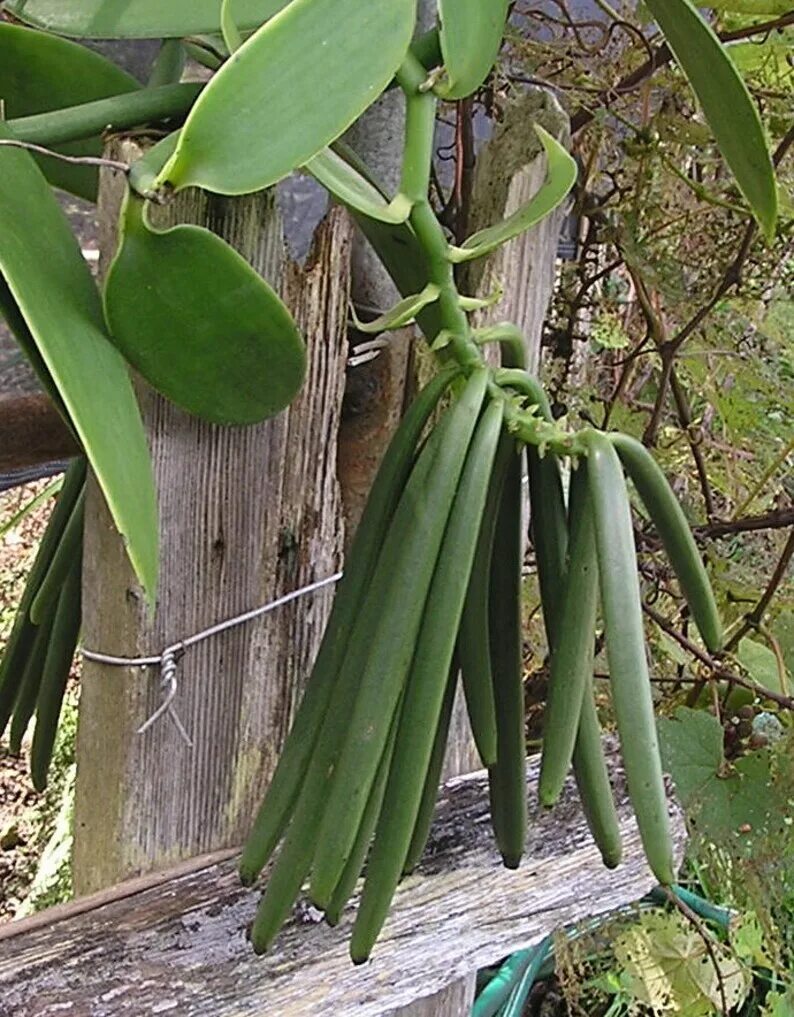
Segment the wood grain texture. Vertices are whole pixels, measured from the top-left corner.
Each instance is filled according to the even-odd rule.
[[[174,641],[339,570],[343,537],[336,471],[336,443],[345,373],[350,227],[343,211],[333,211],[317,231],[311,256],[302,268],[291,264],[284,254],[278,217],[268,193],[232,200],[190,192],[167,211],[172,217],[205,225],[222,235],[281,292],[308,341],[309,374],[301,394],[288,410],[270,421],[248,428],[221,428],[197,421],[142,385],[139,390],[156,473],[162,536],[162,577],[155,617],[148,616],[103,503],[92,484],[87,510],[83,643],[90,648],[126,656],[150,655]],[[141,737],[134,732],[160,701],[158,674],[85,663],[80,708],[75,823],[74,874],[77,892],[87,892],[123,878],[242,841],[262,796],[312,662],[332,598],[331,588],[192,648],[180,663],[176,707],[194,743],[188,748],[166,717]],[[111,228],[120,197],[117,182],[105,181],[101,198],[104,259],[114,248]],[[115,155],[130,158],[133,144],[125,141]]]
[[[63,1013],[92,1017],[138,1017],[169,1012],[184,1017],[260,1017],[263,1013],[287,1017],[380,1017],[408,1012],[417,1017],[461,1014],[469,1005],[471,972],[564,926],[607,913],[641,898],[654,884],[616,771],[626,861],[615,872],[605,869],[587,834],[572,780],[554,811],[540,811],[536,802],[537,760],[528,767],[528,792],[532,801],[528,858],[516,872],[503,869],[490,832],[485,775],[453,779],[443,789],[431,839],[419,870],[402,884],[384,932],[369,964],[354,969],[346,955],[353,906],[336,929],[329,929],[301,902],[269,955],[255,959],[246,938],[258,892],[239,887],[233,861],[210,861],[201,870],[181,873],[110,902],[101,897],[81,913],[68,914],[68,907],[11,925],[0,931],[0,1016],[5,1017],[54,1017]],[[684,837],[682,815],[673,807],[677,857],[681,858]],[[462,979],[442,1011],[438,994],[455,978]]]
[[[541,145],[533,129],[533,123],[539,123],[565,145],[570,141],[568,119],[551,93],[540,89],[531,89],[506,106],[504,118],[478,156],[473,188],[470,233],[475,232],[509,216],[534,195],[545,179],[546,165]],[[501,287],[505,296],[494,306],[476,315],[477,325],[507,320],[517,325],[524,333],[528,371],[537,375],[540,366],[542,329],[556,280],[556,251],[565,211],[561,207],[534,227],[504,245],[488,257],[471,263],[464,275],[466,290],[484,296]]]

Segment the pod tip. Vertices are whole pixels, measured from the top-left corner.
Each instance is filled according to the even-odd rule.
[[[502,855],[503,864],[506,868],[514,870],[519,868],[521,858],[521,854],[513,855],[503,854]]]

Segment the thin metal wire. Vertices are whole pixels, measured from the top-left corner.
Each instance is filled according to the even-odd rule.
[[[192,748],[193,743],[173,704],[178,691],[177,671],[179,662],[188,649],[207,639],[256,619],[278,608],[339,581],[344,573],[339,572],[284,595],[271,602],[220,622],[165,648],[160,654],[136,657],[125,657],[107,654],[82,647],[81,652],[85,659],[110,666],[147,668],[158,665],[160,669],[162,700],[159,706],[137,730],[138,735],[143,734],[167,713],[186,744]]]

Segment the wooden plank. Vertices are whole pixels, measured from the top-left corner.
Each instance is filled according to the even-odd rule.
[[[494,846],[488,816],[486,776],[482,773],[451,780],[443,790],[431,839],[420,869],[401,884],[389,922],[369,964],[352,967],[346,951],[353,914],[350,908],[337,929],[328,929],[308,906],[300,904],[269,955],[254,958],[246,938],[258,893],[238,886],[234,861],[215,861],[129,893],[122,886],[99,896],[86,910],[77,904],[7,927],[0,935],[0,1016],[5,1017],[55,1017],[62,1014],[96,1017],[173,1013],[183,1017],[243,1017],[266,1014],[310,1017],[394,1015],[411,1003],[413,1014],[439,1014],[434,997],[456,980],[466,980],[456,992],[470,993],[472,969],[489,964],[561,927],[614,910],[642,897],[655,883],[645,863],[612,751],[626,861],[616,871],[605,870],[584,826],[572,780],[554,811],[541,811],[536,802],[537,760],[528,767],[531,820],[527,859],[517,871],[504,870]],[[677,855],[681,857],[685,835],[680,812],[673,807]],[[443,1013],[458,1014],[469,1004],[460,1001]]]
[[[29,394],[17,396],[7,396],[0,398],[0,472],[22,469],[69,458],[77,452],[76,443],[49,398],[43,394]]]

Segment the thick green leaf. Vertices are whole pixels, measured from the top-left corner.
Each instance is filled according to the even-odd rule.
[[[0,98],[4,105],[6,119],[24,117],[78,105],[113,95],[129,93],[139,88],[135,80],[102,56],[74,43],[23,27],[0,22]],[[37,158],[42,171],[53,185],[90,200],[95,200],[99,172],[93,167],[69,165],[53,158]],[[72,155],[101,155],[102,143],[98,136],[78,143],[61,145],[55,150]]]
[[[372,321],[364,323],[357,318],[353,311],[353,318],[357,330],[364,333],[375,334],[404,327],[414,321],[416,316],[422,309],[438,300],[440,293],[439,286],[429,282],[420,293],[407,296],[387,312]]]
[[[746,199],[767,236],[773,235],[777,216],[777,194],[774,169],[757,109],[727,50],[690,0],[646,0],[647,7],[661,28],[670,47],[695,92],[721,151]]]
[[[391,202],[387,202],[379,190],[364,177],[340,155],[328,147],[320,152],[303,167],[328,190],[335,199],[349,208],[369,217],[385,223],[401,223],[406,221],[410,214],[412,203],[405,195],[398,194]]]
[[[469,95],[482,85],[495,62],[502,42],[509,4],[509,0],[438,0],[440,23],[440,41],[444,65],[446,74],[436,87],[437,93],[447,99],[459,99]]]
[[[114,0],[13,0],[5,5],[7,10],[27,23],[55,33],[78,38],[163,38],[219,32],[221,25],[221,0]],[[233,11],[237,26],[241,29],[258,27],[285,6],[289,0],[235,0]]]
[[[222,0],[221,7],[221,32],[224,43],[230,55],[242,46],[243,40],[237,23],[233,0]]]
[[[340,135],[385,89],[407,52],[415,22],[415,0],[391,0],[387,3],[373,3],[369,0],[292,0],[288,7],[247,40],[210,82],[188,116],[175,154],[163,171],[159,183],[181,189],[193,184],[221,194],[242,194],[268,187],[308,161]]]
[[[555,138],[539,125],[535,125],[535,130],[539,137],[547,156],[547,174],[544,183],[528,202],[507,218],[496,224],[479,231],[466,239],[460,247],[452,247],[449,255],[451,262],[460,263],[475,259],[488,254],[539,222],[557,208],[565,199],[575,184],[577,173],[576,162],[565,148]]]
[[[125,205],[120,246],[105,283],[105,314],[114,342],[132,365],[160,392],[190,412],[210,421],[226,424],[251,424],[282,411],[302,386],[306,363],[304,344],[286,307],[262,278],[222,240],[202,227],[181,225],[161,232],[150,229],[144,218],[145,202],[130,195]]]
[[[0,270],[56,386],[102,489],[115,522],[125,541],[130,560],[150,600],[155,597],[158,568],[158,521],[152,469],[140,414],[125,363],[107,340],[99,295],[77,244],[45,178],[25,151],[4,147],[0,151]]]

